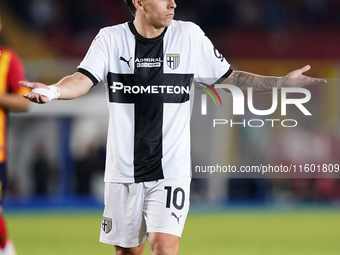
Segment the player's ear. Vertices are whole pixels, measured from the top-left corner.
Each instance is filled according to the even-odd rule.
[[[139,11],[143,10],[143,1],[141,0],[133,0],[133,3],[136,8],[136,12],[138,9]]]

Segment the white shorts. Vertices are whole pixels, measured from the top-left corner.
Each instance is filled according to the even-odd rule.
[[[185,222],[189,209],[189,198],[191,177],[178,179],[165,179],[156,181],[126,184],[122,183],[105,183],[105,207],[103,215],[102,226],[100,237],[100,242],[115,245],[126,248],[135,247],[144,243],[147,239],[148,233],[155,232],[170,234],[181,237]]]

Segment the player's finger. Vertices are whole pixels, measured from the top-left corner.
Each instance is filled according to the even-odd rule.
[[[33,89],[34,87],[34,83],[23,81],[19,81],[19,85],[21,85],[21,86]]]
[[[40,101],[39,96],[40,98],[40,95],[36,93],[32,94],[33,97],[32,98],[35,102],[39,103]]]
[[[34,93],[34,96],[35,102],[39,104],[43,104],[49,102],[49,99],[45,96],[38,93]]]
[[[311,69],[311,66],[309,65],[307,65],[305,66],[300,69],[297,70],[300,71],[302,73],[303,73]]]
[[[49,98],[43,95],[41,95],[40,98],[40,103],[43,104],[47,103],[51,100],[47,99]]]
[[[303,79],[300,85],[302,87],[308,86],[310,85],[323,84],[327,83],[327,80],[318,78],[305,77],[307,78]]]
[[[327,83],[327,80],[325,79],[319,78],[315,78],[314,81],[315,84]]]

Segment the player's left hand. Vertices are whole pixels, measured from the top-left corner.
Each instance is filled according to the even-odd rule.
[[[285,76],[282,83],[282,87],[303,87],[311,85],[322,84],[328,83],[327,82],[327,80],[319,78],[315,78],[306,76],[302,73],[306,72],[311,69],[310,65],[306,65],[306,66],[288,73],[286,77]]]

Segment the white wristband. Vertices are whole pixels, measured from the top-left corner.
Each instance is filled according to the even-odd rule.
[[[52,86],[48,86],[48,88],[36,88],[31,91],[45,96],[49,98],[49,101],[56,99],[58,99],[60,95],[60,91],[58,87],[54,85],[50,85]]]

